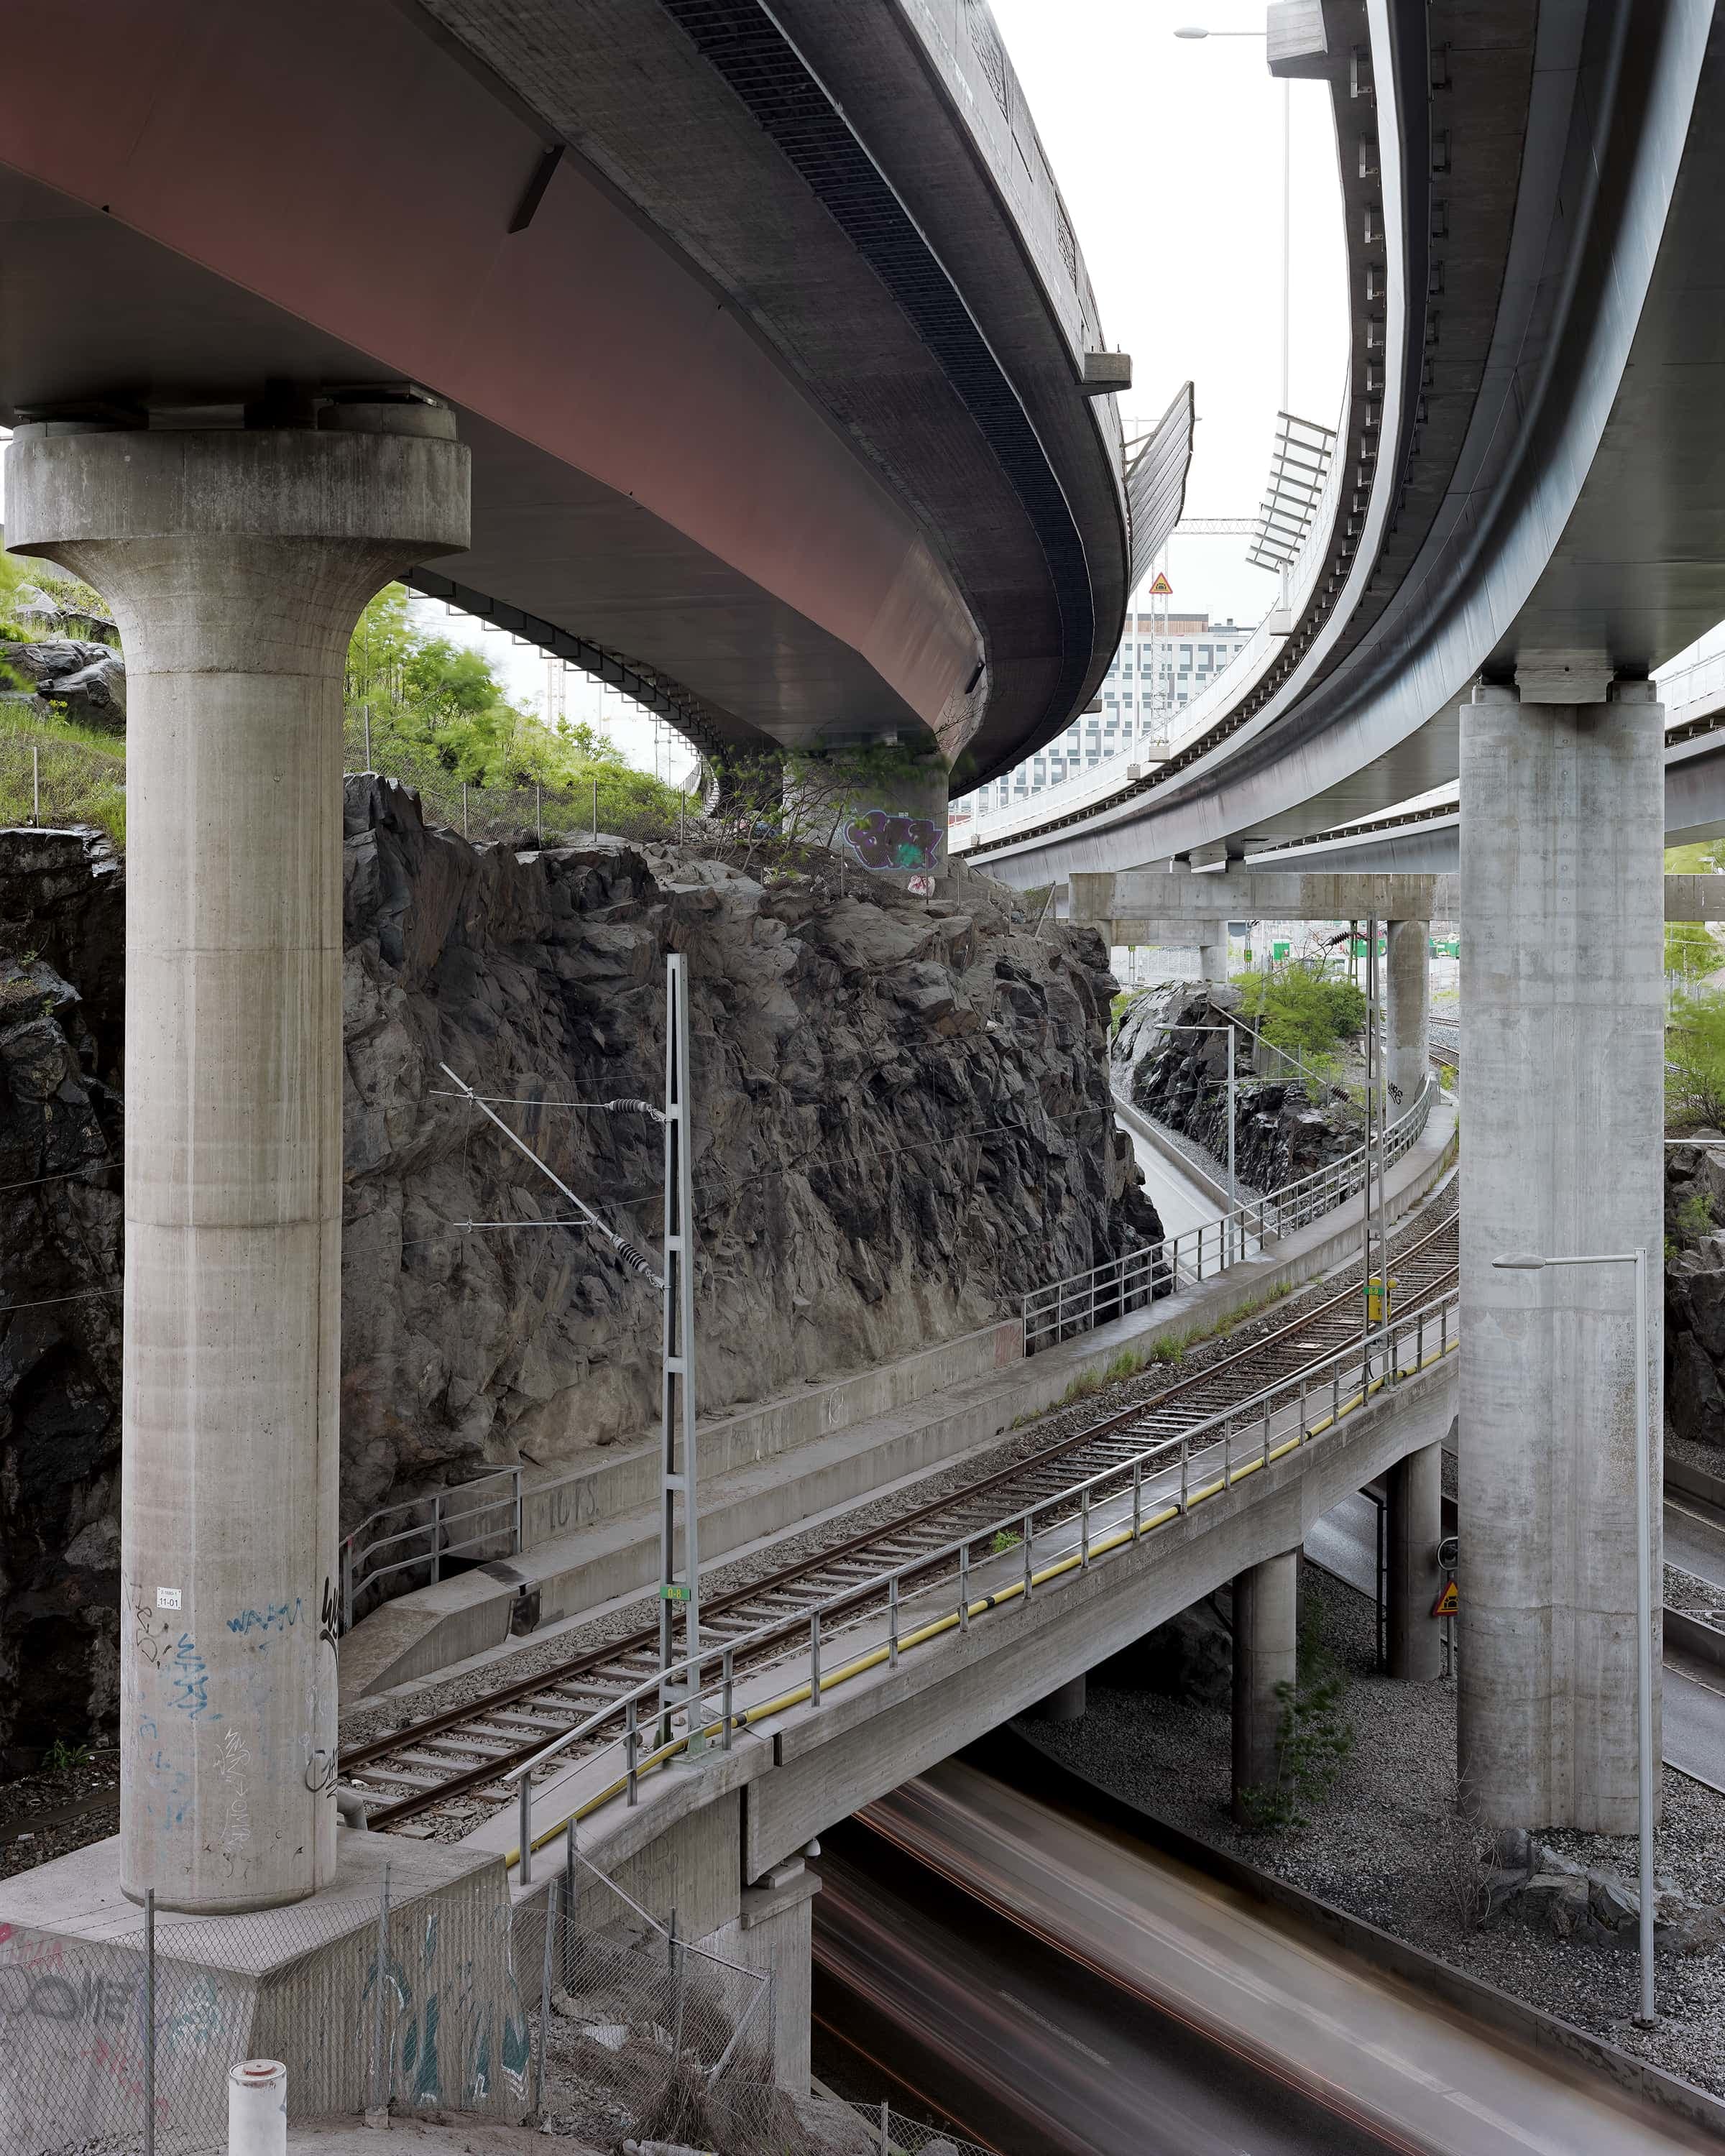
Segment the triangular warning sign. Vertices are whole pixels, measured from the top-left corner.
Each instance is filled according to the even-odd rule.
[[[1431,1614],[1434,1618],[1457,1614],[1459,1607],[1459,1596],[1456,1581],[1452,1578],[1446,1584],[1432,1608]]]
[[[1153,597],[1173,596],[1172,587],[1165,573],[1158,571],[1149,589],[1149,595]]]

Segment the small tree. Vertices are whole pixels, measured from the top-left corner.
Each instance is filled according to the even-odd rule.
[[[1680,995],[1674,1003],[1666,1035],[1666,1090],[1667,1114],[1675,1121],[1693,1126],[1725,1127],[1725,996],[1715,992],[1700,991]]]
[[[1274,1690],[1280,1708],[1276,1740],[1277,1774],[1272,1784],[1240,1791],[1240,1804],[1250,1830],[1262,1833],[1286,1832],[1307,1824],[1306,1806],[1316,1803],[1329,1790],[1342,1763],[1353,1752],[1353,1732],[1343,1705],[1349,1681],[1344,1668],[1321,1642],[1315,1613],[1303,1610],[1299,1628],[1296,1682],[1282,1681]]]

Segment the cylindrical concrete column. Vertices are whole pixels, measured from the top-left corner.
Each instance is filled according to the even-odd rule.
[[[1236,1574],[1233,1583],[1233,1798],[1235,1817],[1250,1824],[1248,1793],[1268,1793],[1276,1788],[1279,1773],[1279,1733],[1286,1701],[1278,1689],[1297,1682],[1297,1597],[1299,1550],[1296,1548]]]
[[[321,429],[84,432],[51,425],[19,429],[8,462],[9,538],[74,570],[108,598],[123,635],[129,679],[126,1066],[126,1205],[121,1666],[121,1885],[136,1899],[153,1886],[160,1907],[212,1913],[281,1904],[308,1896],[333,1871],[336,1844],[336,1598],[342,1041],[341,1037],[342,676],[348,639],[362,604],[393,572],[467,543],[468,459],[446,411],[382,403],[331,409]]]
[[[1196,937],[1199,959],[1200,978],[1206,984],[1225,986],[1228,982],[1228,964],[1229,949],[1225,921],[1196,923]]]
[[[1409,1681],[1428,1681],[1441,1675],[1441,1621],[1430,1614],[1443,1584],[1436,1555],[1441,1537],[1441,1445],[1435,1442],[1394,1464],[1388,1475],[1388,1655],[1390,1676]]]
[[[1627,1264],[1528,1270],[1494,1270],[1501,1254],[1576,1255],[1661,1250],[1663,716],[1651,684],[1619,682],[1605,703],[1568,706],[1518,701],[1514,688],[1482,685],[1461,713],[1461,864],[1469,952],[1461,1040],[1466,1086],[1461,1214],[1459,1765],[1486,1825],[1629,1833],[1637,1820],[1634,1268]],[[1647,1347],[1654,1476],[1652,1578],[1660,1581],[1661,1312],[1654,1297]]]
[[[1056,1723],[1068,1723],[1082,1719],[1086,1709],[1086,1676],[1081,1671],[1033,1704],[1027,1711],[1029,1718]]]
[[[1429,1070],[1430,925],[1420,921],[1390,921],[1386,937],[1385,1056],[1392,1121],[1417,1100]]]

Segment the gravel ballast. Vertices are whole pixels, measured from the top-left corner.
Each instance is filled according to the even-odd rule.
[[[1118,1798],[1358,1917],[1532,2005],[1563,2019],[1718,2096],[1725,2097],[1725,1953],[1659,1957],[1660,2025],[1650,2033],[1634,2027],[1637,1980],[1635,1953],[1561,1939],[1508,1911],[1476,1928],[1463,1916],[1482,1876],[1476,1841],[1455,1803],[1455,1687],[1452,1678],[1419,1686],[1397,1682],[1376,1671],[1373,1604],[1332,1576],[1301,1563],[1302,1625],[1348,1676],[1340,1708],[1353,1741],[1329,1791],[1306,1804],[1307,1823],[1281,1835],[1257,1835],[1238,1829],[1230,1811],[1230,1714],[1228,1707],[1175,1699],[1091,1678],[1086,1715],[1076,1724],[1024,1723],[1019,1731],[1048,1755]],[[1698,1902],[1725,1901],[1725,1795],[1666,1768],[1656,1876]],[[1635,1839],[1550,1831],[1542,1840],[1590,1869],[1609,1868],[1633,1884],[1638,1872]]]

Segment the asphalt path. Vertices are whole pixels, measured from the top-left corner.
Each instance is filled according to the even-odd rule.
[[[900,2071],[943,2076],[935,2100],[979,2138],[1024,2156],[1054,2149],[1084,2156],[1271,2156],[1271,2152],[1460,2151],[1469,2156],[1651,2156],[1716,2146],[1675,2121],[1634,2107],[1584,2069],[1520,2046],[1116,1829],[995,1779],[966,1760],[950,1760],[859,1815],[886,1849],[870,1856],[850,1838],[814,1911],[825,2007],[864,2046],[869,2013],[906,2037]],[[942,1896],[930,1872],[985,1904],[1005,1929]]]

